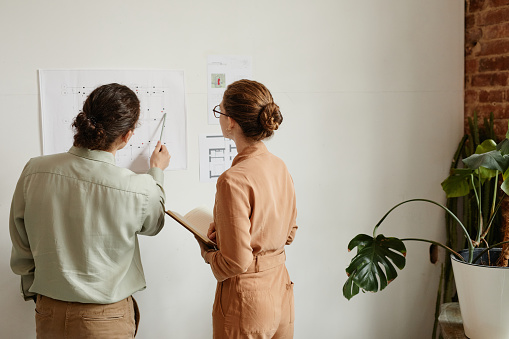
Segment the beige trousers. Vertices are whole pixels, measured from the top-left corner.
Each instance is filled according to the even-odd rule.
[[[35,314],[37,339],[86,339],[117,339],[135,338],[139,320],[139,314],[135,300],[131,296],[118,302],[110,304],[87,304],[83,303],[59,301],[45,296],[37,295]]]
[[[213,310],[213,339],[231,339],[242,338],[255,339],[278,338],[293,338],[294,326],[294,304],[293,285],[287,271],[286,266],[283,264],[266,271],[242,274],[218,283],[216,293]]]

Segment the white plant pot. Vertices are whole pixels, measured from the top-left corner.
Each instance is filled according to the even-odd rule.
[[[471,339],[509,339],[509,268],[470,264],[460,261],[451,255],[452,264],[463,323],[466,336]],[[500,253],[500,249],[495,249],[497,253],[490,252],[491,260],[496,260]],[[463,251],[459,254],[468,258],[468,251]],[[474,258],[480,253],[482,249],[476,249],[477,253],[474,253]],[[487,258],[486,254],[483,258]]]

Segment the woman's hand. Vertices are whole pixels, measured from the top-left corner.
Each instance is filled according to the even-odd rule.
[[[157,167],[161,169],[162,170],[166,169],[169,165],[171,156],[168,151],[165,145],[162,145],[161,141],[158,141],[156,146],[150,158],[150,167]]]
[[[215,248],[208,245],[203,242],[199,237],[195,236],[196,240],[197,240],[200,247],[201,252],[201,256],[206,260],[206,256],[205,258],[206,253],[213,251],[215,251]],[[208,263],[207,260],[206,262]]]
[[[211,222],[209,228],[207,232],[207,237],[211,240],[215,242],[216,242],[216,234],[215,223],[213,222]]]

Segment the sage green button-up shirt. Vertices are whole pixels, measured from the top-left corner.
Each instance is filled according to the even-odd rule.
[[[115,166],[114,155],[108,152],[73,147],[66,153],[32,158],[26,165],[17,184],[12,201],[9,226],[12,243],[11,266],[13,272],[21,276],[21,288],[26,300],[35,294],[39,294],[63,301],[106,304],[116,302],[146,287],[145,279],[140,256],[137,234],[156,235],[164,225],[164,204],[165,196],[163,188],[164,174],[160,168],[151,168],[147,174],[136,174],[129,170]]]

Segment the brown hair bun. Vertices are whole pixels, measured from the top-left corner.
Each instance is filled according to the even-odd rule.
[[[256,141],[265,139],[272,136],[274,131],[278,129],[283,120],[283,118],[278,106],[274,103],[273,98],[269,90],[262,84],[252,80],[243,79],[230,84],[227,88],[223,96],[223,104],[226,114],[238,123],[246,137]]]
[[[260,123],[265,131],[273,131],[277,130],[282,122],[283,118],[280,112],[279,106],[274,103],[275,102],[270,102],[262,108],[259,118]]]

